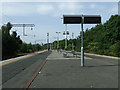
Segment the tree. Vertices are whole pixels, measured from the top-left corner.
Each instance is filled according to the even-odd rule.
[[[2,26],[2,35],[3,33],[2,38],[2,52],[3,58],[15,55],[17,53],[21,46],[22,42],[19,35],[18,37],[17,34],[15,31],[11,33],[13,34],[10,35],[10,31],[12,27],[12,26],[9,21],[8,24],[6,26]]]
[[[95,25],[97,26],[90,28],[92,29],[85,29],[87,30],[83,33],[84,35],[84,49],[87,53],[88,52],[103,54],[110,55],[111,53],[115,56],[119,56],[120,54],[119,52],[120,50],[119,51],[120,45],[119,46],[120,38],[120,16],[118,15],[112,15],[108,21],[107,21],[103,24]],[[77,51],[80,51],[81,49],[81,31],[80,34],[77,38],[77,39],[72,40],[74,41],[75,50]],[[71,40],[68,40],[68,47],[70,50],[71,44]],[[60,42],[62,42],[61,40]]]
[[[120,41],[117,42],[111,46],[110,47],[111,50],[115,56],[120,57]]]

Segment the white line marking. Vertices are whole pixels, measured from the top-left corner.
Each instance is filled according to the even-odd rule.
[[[103,55],[94,54],[88,53],[84,53],[87,55],[99,56],[102,57],[115,59],[119,60],[120,58],[118,57],[109,56]]]
[[[52,58],[47,58],[47,60],[67,60],[65,59],[70,60],[80,60],[82,58],[56,58],[52,57],[54,58],[50,57]],[[85,59],[91,59],[93,58],[85,57]]]

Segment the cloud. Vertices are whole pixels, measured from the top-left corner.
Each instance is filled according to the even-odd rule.
[[[88,6],[92,9],[104,9],[107,8],[103,5],[96,3],[92,3]]]
[[[79,9],[83,9],[85,7],[83,5],[79,5],[76,3],[60,3],[58,6],[59,11],[60,10],[71,11],[77,11]]]
[[[34,6],[30,6],[25,4],[21,4],[17,3],[16,5],[15,3],[13,4],[9,5],[11,4],[3,4],[2,9],[3,14],[10,16],[27,16],[34,13],[35,11],[35,9],[33,8],[29,8]]]
[[[36,4],[38,5],[34,4],[20,3],[4,3],[2,7],[3,7],[2,10],[3,14],[7,15],[8,16],[26,16],[30,15],[37,14],[37,13],[43,15],[51,13],[54,9],[53,5],[44,4],[46,5],[42,4]]]
[[[107,8],[103,5],[94,3],[87,4],[87,7],[86,5],[82,3],[70,2],[57,2],[55,3],[43,3],[45,4],[41,3],[37,4],[27,3],[7,3],[3,4],[3,8],[2,10],[5,15],[10,16],[28,16],[36,14],[45,15],[50,15],[54,17],[62,17],[63,14],[81,14],[92,13],[93,9],[94,11],[96,10],[96,13],[99,13],[105,10]],[[112,12],[110,13],[115,12],[113,13],[117,12],[118,12],[117,6],[111,9],[109,9],[109,12]],[[90,9],[89,10],[89,11],[86,10]],[[97,8],[97,10],[95,9]]]
[[[91,8],[95,8],[97,6],[95,4],[91,4],[90,7]]]
[[[118,14],[118,8],[119,7],[115,6],[110,10],[110,13]]]
[[[0,0],[3,2],[118,2],[120,0]]]
[[[25,3],[5,3],[1,6],[3,7],[2,10],[3,14],[7,15],[8,16],[26,16],[30,15],[37,14],[45,15],[46,13],[46,15],[53,12],[54,11],[54,7],[51,3],[51,5],[45,4],[39,4],[35,5],[37,4],[33,4],[29,3],[31,4]]]
[[[54,11],[54,9],[53,5],[40,5],[38,6],[37,7],[37,11],[38,13],[43,15],[48,14]]]
[[[82,14],[83,13],[84,5],[79,4],[74,2],[63,2],[65,3],[61,2],[63,3],[57,3],[56,7],[55,8],[55,14],[54,12],[52,16],[57,17],[62,17],[63,14],[73,14],[71,15],[78,14]]]

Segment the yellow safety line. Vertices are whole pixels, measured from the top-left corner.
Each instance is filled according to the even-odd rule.
[[[35,54],[23,57],[14,59],[9,61],[3,62],[0,64],[0,66],[3,66],[9,64],[13,62],[19,61],[19,60],[31,57],[36,55],[37,54],[47,51],[45,50],[40,52],[39,52]]]

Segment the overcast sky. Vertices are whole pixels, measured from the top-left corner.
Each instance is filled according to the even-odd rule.
[[[41,40],[37,42],[40,43],[42,43],[40,42],[46,43],[46,35],[48,31],[50,35],[50,42],[54,41],[56,36],[57,36],[56,31],[62,32],[61,33],[59,38],[62,39],[64,39],[63,32],[65,30],[65,26],[61,18],[64,15],[62,14],[82,15],[80,14],[89,15],[101,15],[102,19],[102,23],[105,23],[111,16],[112,15],[118,14],[118,3],[116,2],[5,2],[3,3],[2,4],[2,23],[5,24],[8,22],[10,22],[13,24],[35,24],[35,26],[32,31],[30,28],[26,28],[25,31],[25,33],[29,36],[23,36],[23,29],[18,27],[17,28],[13,27],[12,30],[16,30],[16,31],[20,36],[22,40],[28,43],[31,42],[31,43],[35,43],[35,40]],[[68,30],[70,33],[69,37],[70,39],[73,31],[76,39],[77,35],[78,36],[81,29],[80,25],[76,24],[78,25],[68,25]],[[96,25],[84,25],[84,29],[93,27]],[[31,36],[33,35],[37,36],[35,37]]]

